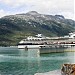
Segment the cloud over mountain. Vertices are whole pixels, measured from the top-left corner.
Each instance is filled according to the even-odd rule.
[[[38,13],[49,14],[58,14],[63,15],[67,18],[69,18],[73,19],[74,17],[74,0],[17,0],[19,1],[15,0],[0,0],[0,4],[1,8],[0,9],[3,8],[1,9],[8,13],[9,11],[9,14],[22,13],[24,13],[28,11],[34,10],[40,12]]]

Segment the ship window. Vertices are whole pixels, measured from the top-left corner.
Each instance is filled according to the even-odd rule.
[[[22,41],[27,41],[25,39]]]
[[[17,45],[43,45],[45,43],[20,43]]]
[[[74,37],[75,39],[75,36],[73,36]]]

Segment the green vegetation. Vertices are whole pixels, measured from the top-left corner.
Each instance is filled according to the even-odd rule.
[[[55,16],[46,15],[40,16],[41,15],[37,13],[37,15],[25,14],[14,15],[6,16],[0,19],[0,46],[6,46],[17,45],[20,40],[30,35],[34,35],[33,36],[39,33],[44,34],[46,36],[61,36],[68,35],[69,32],[71,32],[75,31],[75,21],[67,19],[66,19],[62,16],[59,15]],[[62,17],[62,19],[58,18],[61,17]]]

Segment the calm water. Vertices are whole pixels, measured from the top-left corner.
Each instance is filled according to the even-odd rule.
[[[75,52],[71,52],[59,53],[42,54],[40,55],[38,52],[38,50],[28,50],[30,51],[21,50],[16,47],[0,47],[0,74],[3,75],[34,75],[35,73],[42,72],[46,72],[54,70],[60,69],[62,64],[65,63],[73,63],[75,62],[74,60],[74,56]]]

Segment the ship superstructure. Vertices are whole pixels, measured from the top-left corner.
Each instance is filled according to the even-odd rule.
[[[39,34],[34,37],[32,36],[27,37],[27,38],[20,41],[18,45],[18,48],[38,48],[43,47],[47,45],[48,45],[47,39],[48,40],[51,38],[43,36],[42,34]]]

